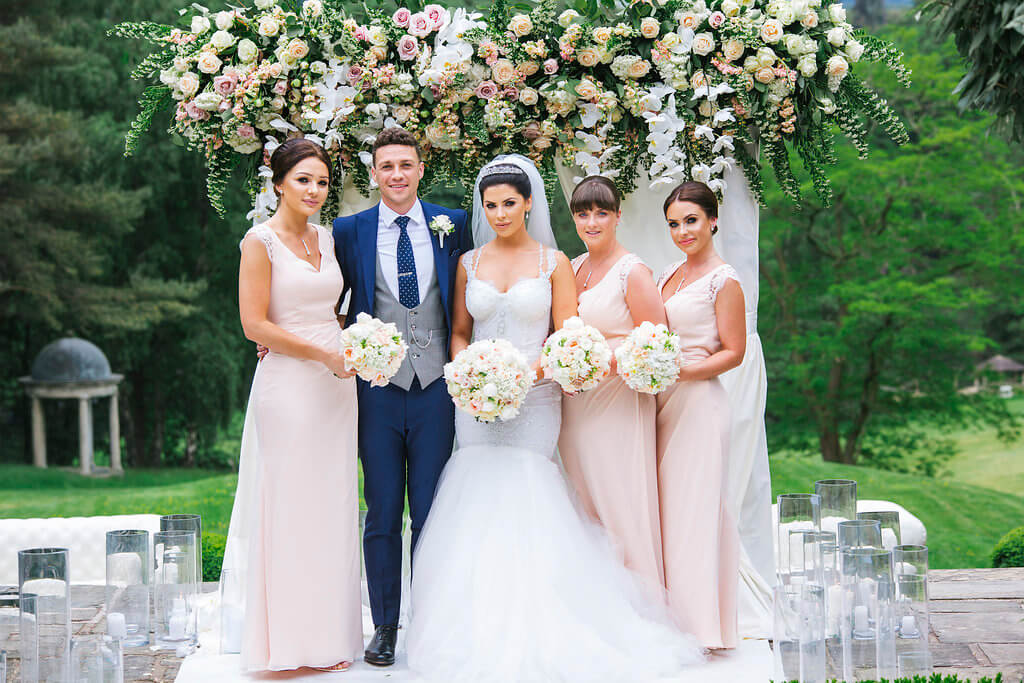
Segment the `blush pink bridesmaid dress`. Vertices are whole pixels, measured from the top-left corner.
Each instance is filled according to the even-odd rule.
[[[726,392],[717,377],[709,380],[676,383],[657,396],[657,449],[660,513],[666,582],[670,607],[681,628],[695,635],[705,648],[735,648],[737,644],[737,602],[740,544],[737,527],[727,508],[727,463],[730,411]],[[680,338],[686,362],[698,362],[721,350],[714,303],[726,279],[740,280],[731,265],[723,264],[674,293],[665,303],[669,326]],[[658,281],[660,291],[682,262],[671,265]]]
[[[664,583],[661,532],[659,518],[655,440],[655,396],[632,391],[617,374],[607,377],[597,388],[562,399],[562,426],[558,447],[569,480],[587,513],[601,524],[621,550],[626,566],[640,576],[652,591],[660,594]],[[635,326],[625,298],[629,273],[636,267],[651,272],[636,255],[624,254],[595,286],[580,293],[578,312],[583,321],[599,330],[614,350]],[[587,258],[586,253],[572,261],[577,272]]]
[[[259,671],[331,666],[343,661],[354,662],[363,650],[360,592],[360,572],[358,540],[357,415],[355,378],[339,379],[321,363],[271,352],[259,364],[255,374],[252,400],[261,472],[255,526],[248,552],[247,597],[241,660],[246,670]],[[248,231],[265,244],[272,268],[268,318],[283,329],[328,348],[337,346],[340,329],[334,311],[343,285],[330,231],[317,225],[321,269],[296,256],[267,225],[260,225]]]

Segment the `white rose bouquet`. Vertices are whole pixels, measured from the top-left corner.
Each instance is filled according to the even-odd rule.
[[[664,325],[645,321],[631,332],[615,352],[619,374],[630,388],[642,393],[657,394],[670,386],[676,381],[679,371],[679,360],[681,348],[679,337]]]
[[[540,363],[546,377],[555,381],[567,392],[585,391],[596,387],[609,372],[612,355],[611,349],[602,335],[596,328],[584,324],[579,317],[574,316],[566,320],[563,327],[548,337],[542,348]]]
[[[456,406],[482,422],[492,422],[496,419],[509,420],[517,415],[532,384],[533,376],[525,356],[508,341],[500,339],[477,341],[458,353],[452,361],[444,366],[444,375],[448,390]]]
[[[360,313],[354,323],[343,330],[340,337],[340,351],[345,361],[346,369],[355,369],[358,376],[373,386],[385,386],[397,372],[406,355],[408,347],[394,323],[386,323],[365,313]]]

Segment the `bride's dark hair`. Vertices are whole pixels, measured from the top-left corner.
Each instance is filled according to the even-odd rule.
[[[508,185],[512,187],[525,199],[531,198],[531,184],[527,173],[519,167],[513,164],[499,163],[486,168],[484,174],[480,179],[479,188],[480,198],[482,202],[484,191],[491,187],[499,185]]]

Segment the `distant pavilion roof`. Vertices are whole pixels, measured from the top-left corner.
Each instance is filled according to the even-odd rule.
[[[118,381],[120,376],[112,374],[110,365],[105,355],[95,344],[80,338],[64,338],[53,342],[44,347],[34,360],[31,370],[31,383],[64,384],[88,382]]]
[[[975,366],[979,370],[991,370],[999,372],[1020,372],[1024,371],[1024,365],[1008,357],[1001,355],[996,355]]]

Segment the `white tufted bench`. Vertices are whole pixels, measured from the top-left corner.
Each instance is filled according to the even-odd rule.
[[[0,585],[18,586],[18,550],[40,547],[60,547],[69,549],[70,580],[75,584],[104,584],[106,580],[106,531],[140,529],[149,531],[151,535],[159,530],[159,515],[141,514],[131,515],[60,518],[0,519]]]

